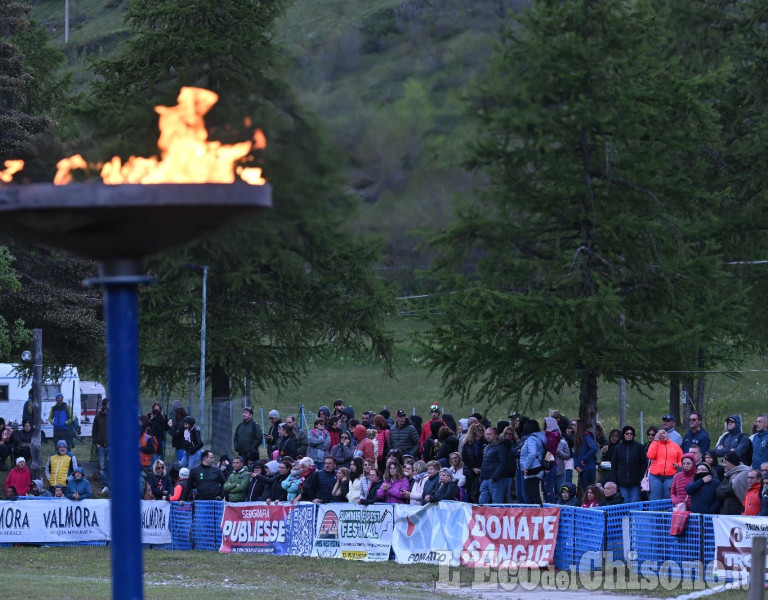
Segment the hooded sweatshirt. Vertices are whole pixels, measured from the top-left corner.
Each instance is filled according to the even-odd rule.
[[[731,415],[726,420],[726,432],[719,438],[714,451],[717,456],[722,458],[728,451],[735,451],[743,463],[744,462],[750,443],[749,437],[742,431],[742,424],[740,415]],[[735,427],[730,431],[727,430],[727,420],[735,420]]]
[[[752,468],[759,470],[762,463],[768,462],[768,430],[757,432],[751,437],[753,450],[752,464]]]
[[[681,463],[681,470],[674,475],[670,490],[670,495],[673,505],[676,505],[685,502],[686,506],[686,510],[690,510],[690,498],[685,488],[694,480],[696,469],[695,459],[694,455],[690,453],[682,454]],[[686,458],[690,459],[692,465],[686,470],[682,462]]]

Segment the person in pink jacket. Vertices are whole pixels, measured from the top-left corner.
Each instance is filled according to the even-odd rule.
[[[682,455],[682,467],[680,471],[674,475],[670,490],[670,495],[673,505],[674,510],[690,510],[690,498],[687,493],[685,488],[693,481],[696,471],[695,466],[695,456],[691,453],[686,453]]]
[[[406,503],[407,501],[403,493],[409,491],[409,481],[405,476],[401,465],[395,461],[390,461],[386,468],[384,475],[384,480],[381,486],[377,492],[377,498],[382,501],[388,503]]]

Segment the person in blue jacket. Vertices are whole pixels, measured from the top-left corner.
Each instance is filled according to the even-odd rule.
[[[90,499],[92,496],[92,490],[90,482],[85,477],[83,467],[76,467],[73,471],[72,477],[68,478],[65,491],[65,495],[68,499],[76,501]]]
[[[598,448],[593,436],[592,432],[588,430],[585,422],[580,419],[577,423],[577,427],[574,440],[574,467],[579,474],[579,490],[585,490],[590,485],[594,484],[596,479],[596,455]]]

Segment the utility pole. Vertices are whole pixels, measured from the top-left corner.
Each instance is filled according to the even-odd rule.
[[[31,459],[31,467],[30,471],[34,478],[40,478],[42,471],[41,432],[42,425],[41,404],[43,356],[42,345],[42,329],[33,329],[33,354],[34,352],[33,381],[32,387],[33,395],[33,400],[32,409],[34,433],[30,449]]]
[[[206,382],[205,379],[205,361],[206,339],[206,323],[207,301],[207,282],[208,266],[202,266],[203,277],[202,282],[202,306],[201,329],[201,346],[200,369],[200,389],[199,393],[200,409],[200,427],[202,432],[204,421],[204,402]]]
[[[70,4],[69,0],[65,0],[65,38],[64,40],[67,44],[69,40],[70,24]]]

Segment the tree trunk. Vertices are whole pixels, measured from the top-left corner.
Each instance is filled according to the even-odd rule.
[[[211,431],[211,448],[217,458],[223,454],[230,454],[232,447],[232,420],[229,376],[224,366],[218,362],[212,367],[211,382],[212,390]]]
[[[597,377],[595,369],[590,369],[583,373],[580,384],[579,405],[579,419],[585,422],[588,429],[594,431],[597,411]]]
[[[680,382],[677,376],[673,375],[670,377],[669,400],[669,414],[675,417],[676,420],[679,424],[680,387]]]

